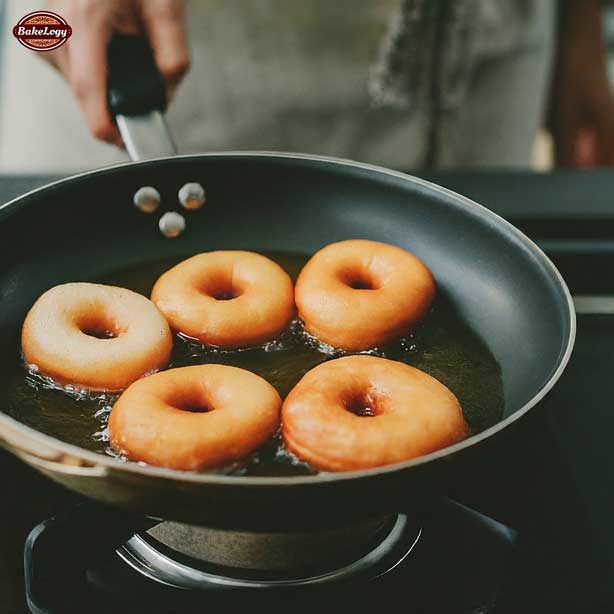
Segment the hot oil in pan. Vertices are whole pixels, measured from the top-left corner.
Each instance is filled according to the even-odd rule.
[[[438,296],[432,309],[412,336],[373,352],[409,364],[427,372],[449,387],[459,399],[472,433],[476,433],[496,423],[503,414],[503,391],[500,367],[478,336],[465,325],[448,301]],[[94,451],[114,455],[108,444],[106,425],[111,407],[116,397],[67,394],[63,391],[43,385],[38,377],[27,374],[16,355],[8,364],[0,365],[0,406],[16,419],[36,429],[66,442]],[[247,369],[259,374],[276,387],[282,399],[305,373],[315,365],[339,355],[330,348],[323,348],[303,335],[297,322],[280,339],[263,347],[237,351],[219,351],[176,338],[171,367],[208,363],[223,363]],[[314,473],[311,469],[285,452],[278,436],[263,445],[257,452],[240,464],[227,469],[229,473],[240,475],[281,475]],[[129,288],[148,296],[156,279],[179,260],[172,260],[141,266],[89,281]],[[265,254],[276,261],[295,279],[308,258],[302,255],[283,253]]]

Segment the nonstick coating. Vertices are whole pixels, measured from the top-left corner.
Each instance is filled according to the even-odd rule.
[[[320,522],[349,513],[391,510],[426,486],[436,488],[465,450],[495,434],[539,402],[559,377],[574,345],[575,318],[568,290],[552,263],[524,235],[489,211],[441,187],[398,173],[360,164],[310,156],[260,153],[229,153],[169,158],[128,164],[91,172],[36,190],[0,208],[0,352],[19,352],[19,331],[26,312],[40,294],[56,284],[95,277],[128,266],[220,248],[312,253],[330,242],[353,238],[367,238],[399,245],[421,257],[434,273],[439,291],[451,298],[460,314],[483,339],[502,367],[505,401],[504,417],[497,425],[453,447],[407,463],[367,471],[288,478],[263,478],[184,473],[116,461],[46,437],[0,413],[0,441],[42,472],[80,492],[152,515],[235,527],[256,525],[289,526]],[[157,231],[157,215],[145,216],[132,206],[132,195],[142,185],[153,185],[160,191],[164,208],[177,209],[177,191],[187,181],[198,181],[206,187],[208,200],[205,210],[187,214],[187,230],[179,239],[167,240]]]

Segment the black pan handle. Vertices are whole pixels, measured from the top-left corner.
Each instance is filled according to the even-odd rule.
[[[165,121],[163,113],[166,108],[166,95],[164,82],[156,66],[152,50],[146,37],[137,35],[115,34],[110,41],[107,52],[108,64],[108,78],[107,85],[109,109],[117,124],[127,150],[133,161],[176,154],[176,148]]]
[[[146,38],[142,36],[119,34],[115,34],[109,43],[107,52],[108,66],[108,104],[113,117],[120,115],[142,115],[155,110],[164,111],[166,107],[166,94],[163,80],[155,64],[152,50]]]

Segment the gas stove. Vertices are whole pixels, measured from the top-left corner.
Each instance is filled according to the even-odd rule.
[[[145,531],[140,520],[98,505],[80,504],[35,527],[26,542],[25,559],[28,605],[33,613],[64,612],[201,612],[204,608],[221,607],[253,608],[255,604],[277,612],[295,603],[310,607],[342,602],[345,607],[360,611],[368,604],[374,606],[396,595],[408,595],[415,611],[490,612],[503,592],[508,569],[513,565],[516,532],[446,497],[432,502],[424,518],[402,513],[386,519],[370,541],[346,558],[317,542],[336,537],[323,534],[251,534],[219,531],[212,537],[212,530],[163,523]],[[324,552],[328,554],[311,566],[265,566],[286,550],[285,544],[292,545],[293,556]],[[224,565],[184,551],[194,545],[217,558],[238,558],[248,565]],[[445,590],[432,581],[446,578]],[[168,538],[176,538],[175,547],[168,547]],[[345,543],[354,543],[348,534]]]
[[[559,172],[547,176],[524,173],[434,173],[425,177],[471,197],[509,219],[539,243],[559,267],[575,297],[578,314],[578,332],[575,352],[564,376],[544,403],[489,447],[487,463],[480,454],[469,471],[444,493],[416,509],[413,505],[343,534],[260,534],[217,532],[169,523],[159,524],[84,500],[56,486],[4,452],[0,452],[0,473],[4,487],[0,556],[0,612],[27,612],[200,612],[212,607],[267,607],[270,611],[344,605],[344,609],[403,605],[414,612],[541,612],[549,608],[558,612],[611,611],[614,606],[614,532],[611,521],[614,504],[614,455],[609,445],[614,423],[611,401],[614,396],[614,268],[614,204],[608,196],[614,192],[614,172],[600,171],[591,173]],[[0,201],[45,182],[50,178],[0,178]]]

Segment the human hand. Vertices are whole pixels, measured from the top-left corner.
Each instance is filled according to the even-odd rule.
[[[97,138],[123,147],[122,140],[107,106],[107,44],[115,31],[130,34],[144,34],[148,39],[153,51],[155,61],[166,85],[167,99],[171,97],[176,87],[189,67],[189,58],[183,21],[183,0],[47,0],[46,7],[51,11],[58,13],[71,25],[73,33],[66,44],[55,50],[40,55],[58,69],[68,82],[81,108],[90,131]]]
[[[600,0],[565,0],[562,4],[562,11],[559,35],[559,46],[555,66],[549,115],[549,126],[553,139],[557,166],[588,168],[600,166],[614,166],[614,99],[608,78],[607,51],[603,38]]]

